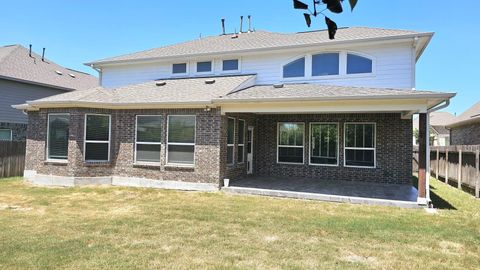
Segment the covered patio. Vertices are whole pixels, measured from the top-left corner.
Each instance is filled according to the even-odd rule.
[[[251,176],[240,179],[233,180],[228,187],[223,187],[222,190],[229,193],[259,195],[279,197],[336,202],[346,202],[360,204],[391,206],[410,208],[417,208],[422,206],[417,202],[418,194],[417,189],[411,185],[403,184],[384,184],[364,182],[337,181],[308,178],[275,177],[271,176]]]

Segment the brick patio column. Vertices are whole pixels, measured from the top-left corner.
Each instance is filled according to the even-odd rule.
[[[426,188],[427,181],[426,176],[427,178],[427,159],[428,137],[429,135],[427,129],[427,113],[419,113],[419,154],[418,167],[419,165],[418,174],[418,202],[423,204],[427,204],[427,198],[426,194],[427,186]]]

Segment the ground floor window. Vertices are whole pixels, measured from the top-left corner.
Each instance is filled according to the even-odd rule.
[[[111,122],[111,115],[93,114],[87,114],[85,120],[85,136],[84,151],[85,161],[102,162],[110,160],[110,144]]]
[[[136,118],[135,157],[135,162],[160,163],[161,149],[162,123],[162,115],[138,115]]]
[[[277,131],[278,129],[277,138],[277,162],[281,163],[304,164],[304,135],[305,127],[304,123],[282,122],[278,124]]]
[[[0,141],[11,141],[12,139],[12,130],[10,129],[0,129]]]
[[[338,123],[310,123],[310,164],[315,165],[338,165]]]
[[[195,137],[196,121],[196,117],[193,115],[168,115],[167,148],[167,164],[194,165]]]
[[[245,150],[245,128],[246,130],[245,120],[240,119],[239,121],[238,136],[237,155],[238,164],[239,163],[243,163],[244,161],[245,153],[244,148]]]
[[[362,167],[376,167],[376,150],[375,145],[376,131],[376,127],[374,123],[345,123],[345,166]]]
[[[230,165],[234,164],[234,147],[235,127],[235,118],[230,118],[229,116],[227,126],[227,164]]]
[[[54,160],[67,160],[68,158],[69,127],[69,122],[70,118],[69,114],[49,114],[48,117],[47,142],[47,159]]]

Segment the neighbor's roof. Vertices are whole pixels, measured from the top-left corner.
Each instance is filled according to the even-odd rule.
[[[29,49],[19,45],[0,46],[0,78],[42,85],[68,90],[81,90],[91,88],[98,85],[98,79],[91,75],[63,67],[45,58],[45,61],[42,61],[41,56],[32,52],[32,57],[29,56]],[[62,74],[57,74],[57,71]]]
[[[442,93],[427,91],[391,89],[356,87],[322,85],[316,84],[286,84],[279,88],[272,85],[255,85],[256,75],[235,75],[233,76],[225,76],[194,78],[182,78],[159,80],[153,81],[111,89],[98,87],[87,90],[70,92],[33,101],[29,101],[25,104],[14,106],[19,109],[31,109],[55,107],[80,107],[103,108],[152,108],[174,106],[178,107],[199,106],[207,106],[213,104],[225,104],[241,102],[248,102],[252,103],[265,102],[306,101],[361,100],[381,100],[402,99],[406,100],[419,99],[431,100],[438,103],[455,95],[451,93]]]
[[[263,102],[297,101],[344,100],[369,99],[404,99],[427,98],[449,98],[454,96],[454,93],[445,93],[429,91],[412,90],[404,89],[379,88],[342,86],[311,84],[303,83],[297,84],[284,84],[276,87],[271,85],[259,85],[250,87],[243,90],[233,92],[222,98],[214,101],[227,103],[248,102],[254,101]]]
[[[241,86],[249,83],[256,75],[240,75],[238,76],[228,76],[209,78],[193,78],[169,79],[153,81],[111,89],[107,89],[100,87],[82,91],[76,91],[27,102],[29,105],[62,104],[66,105],[72,104],[96,107],[139,106],[160,105],[196,105],[200,104],[203,105],[211,103],[211,99],[224,95]]]
[[[425,47],[433,33],[412,31],[362,27],[339,28],[333,41],[329,39],[326,30],[295,33],[279,33],[263,31],[257,31],[238,34],[236,38],[232,38],[232,34],[205,37],[177,44],[152,49],[124,55],[113,57],[87,63],[87,65],[100,65],[121,62],[138,61],[176,57],[195,56],[228,53],[239,53],[249,51],[268,50],[306,46],[335,44],[356,41],[366,41],[386,39],[417,37],[425,36],[429,38],[422,47]],[[419,48],[417,58],[424,48]]]
[[[457,117],[455,121],[448,124],[448,127],[454,127],[472,123],[475,122],[480,121],[480,102],[478,102],[471,107],[463,113]]]
[[[447,125],[455,121],[456,117],[452,114],[448,112],[438,111],[430,113],[430,119],[429,117],[430,126],[432,126],[438,134],[449,134],[449,130],[445,128]],[[413,120],[413,125],[414,129],[418,129],[419,127],[419,119],[418,117]]]

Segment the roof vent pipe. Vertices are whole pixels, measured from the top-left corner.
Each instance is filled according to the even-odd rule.
[[[248,15],[248,33],[252,32],[251,31],[251,15]]]
[[[42,57],[42,61],[44,61],[45,49],[46,48],[43,48]]]
[[[225,27],[225,18],[223,18],[221,19],[222,29],[222,35],[225,35],[226,34]]]
[[[32,44],[30,44],[29,47],[29,56],[32,57]]]
[[[243,31],[243,16],[240,16],[240,29],[239,33],[242,33]]]

